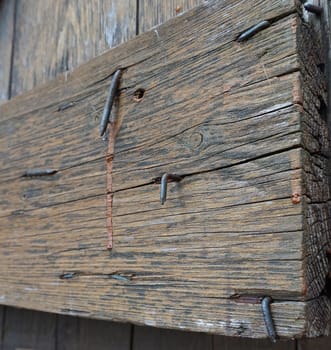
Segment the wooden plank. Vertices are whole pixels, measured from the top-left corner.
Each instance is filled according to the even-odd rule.
[[[56,328],[55,315],[51,315],[44,313],[37,312],[26,310],[21,310],[8,307],[5,325],[4,336],[2,350],[22,349],[27,350],[27,349],[42,350],[55,350],[55,330]]]
[[[30,3],[24,2],[18,2],[18,37],[16,43],[16,65],[14,71],[15,76],[13,90],[14,94],[27,90],[99,54],[109,47],[117,45],[135,34],[135,1],[108,1],[101,4],[95,1],[80,1],[74,5],[59,1],[55,3],[51,1],[35,1]],[[11,51],[7,46],[11,43],[14,22],[10,23],[14,14],[13,10],[15,1],[2,1],[0,5],[0,15],[4,20],[0,19],[0,25],[2,29],[0,35],[0,50],[2,57],[0,64],[0,86],[9,86]],[[57,345],[59,349],[74,349],[76,345],[81,349],[94,348],[91,340],[83,343],[78,336],[83,333],[78,330],[74,338],[69,335],[70,327],[63,328],[61,317],[57,328],[58,336]],[[21,344],[25,343],[24,349],[29,348],[29,344],[33,343],[35,349],[44,349],[44,338],[36,337],[36,334],[31,334],[31,339],[27,340],[27,335],[22,335]],[[130,334],[125,326],[115,328],[117,332],[123,336],[122,345],[113,348],[129,349],[129,346],[125,346],[130,338]],[[98,348],[108,348],[109,340],[103,333],[101,328],[100,334],[87,332],[97,339]],[[16,315],[15,321],[20,324],[26,322],[24,311],[13,310],[9,307],[8,312],[17,314],[21,312],[22,316]],[[34,312],[33,319],[35,323],[44,322],[46,314]],[[6,339],[8,348],[20,342],[18,339]],[[54,341],[53,330],[49,328],[49,341]],[[23,60],[29,66],[28,70],[20,65]],[[1,98],[8,98],[8,93],[1,93]],[[49,314],[48,318],[54,322],[54,315]],[[53,10],[58,15],[52,18],[50,14],[54,15]],[[22,334],[15,334],[20,339]],[[54,36],[60,40],[53,40]],[[75,46],[71,44],[75,39]],[[4,73],[8,73],[5,80]],[[84,321],[82,327],[85,333],[84,325]],[[109,343],[114,345],[114,341]]]
[[[47,0],[36,0],[31,2],[23,1],[18,2],[14,60],[13,71],[12,92],[13,96],[22,93],[55,77],[65,71],[70,71],[75,67],[102,53],[107,49],[123,42],[135,35],[136,23],[136,0],[121,0],[94,1],[82,0],[73,2],[62,0],[57,1]]]
[[[68,349],[73,350],[77,349],[82,350],[91,350],[95,349],[102,350],[126,350],[130,349],[131,326],[127,324],[123,324],[104,321],[83,319],[65,316],[59,316],[57,332],[57,349],[66,350]]]
[[[330,347],[331,337],[322,337],[322,338],[298,340],[298,343],[297,350],[311,350],[315,349],[324,350],[328,350]]]
[[[309,221],[319,216],[321,198],[325,201],[324,176],[313,167],[324,154],[325,142],[324,122],[320,120],[314,90],[322,91],[319,78],[314,82],[307,80],[300,54],[301,21],[295,14],[295,4],[289,1],[240,2],[240,11],[233,1],[215,2],[200,7],[88,63],[76,71],[1,107],[4,118],[0,125],[0,176],[2,196],[0,274],[8,283],[0,288],[6,303],[67,314],[126,321],[162,327],[170,327],[238,336],[267,337],[259,304],[239,304],[229,297],[247,294],[258,296],[269,294],[276,300],[272,307],[278,334],[283,337],[298,337],[323,333],[329,300],[318,297],[322,287],[324,257],[316,266],[312,264],[327,236],[320,222],[327,224],[327,212],[309,232]],[[102,110],[110,76],[119,66],[124,68],[117,113],[120,128],[116,140],[112,175],[114,250],[110,253],[104,249],[107,230],[105,219],[106,165],[107,144],[98,137],[98,120]],[[169,200],[163,208],[158,201],[158,186],[152,182],[166,171],[178,172],[186,177],[180,184],[169,184]],[[243,44],[236,43],[235,38],[262,18],[273,19],[273,25]],[[46,178],[21,178],[24,170],[45,167],[59,170],[54,176]],[[132,98],[138,87],[147,91],[139,104]],[[305,249],[317,238],[316,249],[305,256]],[[315,196],[312,184],[320,186]],[[228,30],[219,31],[222,22]],[[315,267],[309,274],[307,265]]]
[[[2,306],[0,306],[0,349],[3,349],[3,343],[5,328],[5,323],[6,311],[6,307]]]
[[[9,97],[9,91],[11,76],[12,51],[14,38],[15,6],[15,1],[0,1],[0,50],[1,54],[0,67],[0,104],[7,100]]]
[[[238,338],[219,336],[214,336],[214,345],[213,350],[296,350],[296,344],[295,340],[289,340],[285,341],[283,340],[273,343],[269,340],[244,339]]]
[[[181,349],[202,350],[213,350],[212,336],[207,334],[199,333],[193,333],[178,331],[173,331],[165,329],[157,329],[149,327],[135,327],[132,350],[150,350],[154,349],[165,350],[170,349],[177,350]]]
[[[57,318],[56,342],[57,346],[56,347],[57,349],[66,350],[80,350],[80,340],[79,342],[80,334],[80,318],[71,316],[58,315]]]
[[[169,0],[165,1],[159,0],[139,0],[139,14],[138,12],[139,21],[138,26],[139,30],[139,34],[147,31],[154,27],[159,25],[176,16],[181,15],[195,6],[202,4],[204,0]]]

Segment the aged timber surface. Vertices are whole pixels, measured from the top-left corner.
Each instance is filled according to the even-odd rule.
[[[1,54],[0,67],[0,104],[7,100],[10,94],[11,75],[12,51],[12,45],[14,33],[14,25],[15,5],[15,1],[0,1],[0,50]]]
[[[1,235],[0,274],[7,282],[0,290],[4,303],[55,312],[223,334],[259,337],[266,337],[260,305],[239,303],[230,297],[249,294],[258,296],[268,294],[276,300],[272,307],[278,334],[287,338],[323,333],[330,305],[327,298],[319,296],[324,286],[326,257],[323,250],[328,244],[326,234],[328,214],[320,203],[328,202],[323,173],[316,171],[323,161],[324,121],[319,118],[320,99],[315,96],[324,86],[313,86],[302,66],[299,39],[304,32],[293,1],[246,1],[215,1],[200,7],[92,61],[76,70],[1,107],[0,138]],[[118,130],[112,164],[112,188],[106,188],[106,155],[108,142],[98,137],[98,125],[112,73],[119,68],[124,69],[120,95],[115,110]],[[159,186],[152,181],[167,171],[178,173],[185,177],[179,184],[169,184],[168,200],[162,208],[159,203]],[[235,40],[241,32],[262,19],[272,20],[272,26],[241,45]],[[106,252],[106,190],[113,196],[112,219],[115,249]],[[55,175],[39,178],[21,177],[30,168],[48,168],[58,170]],[[140,103],[134,100],[135,91],[140,88],[146,91]],[[312,184],[318,184],[317,198],[311,198]],[[307,249],[314,240],[316,251]]]
[[[60,0],[56,1],[36,0],[32,1],[18,1],[16,18],[14,56],[12,71],[12,97],[48,81],[63,72],[70,71],[78,65],[102,53],[107,49],[128,40],[135,35],[136,7],[136,0],[109,0],[100,2],[95,0],[78,0],[74,2]],[[15,1],[6,1],[11,4]]]

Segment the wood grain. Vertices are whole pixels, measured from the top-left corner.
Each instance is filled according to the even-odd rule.
[[[57,331],[57,349],[66,350],[92,350],[96,349],[101,350],[130,350],[131,326],[127,324],[122,324],[104,321],[83,319],[75,317],[59,316]]]
[[[142,33],[147,31],[154,27],[159,25],[174,17],[181,15],[194,7],[203,3],[203,0],[168,0],[164,1],[160,0],[139,0],[139,9],[138,16],[139,20],[138,25],[138,33]]]
[[[1,233],[0,274],[7,282],[0,290],[6,304],[87,317],[126,321],[154,326],[250,337],[267,337],[259,304],[242,304],[229,297],[250,294],[255,296],[270,295],[275,299],[272,309],[278,334],[283,338],[323,334],[330,300],[319,297],[322,287],[328,214],[318,200],[328,201],[324,174],[315,167],[323,161],[326,138],[325,123],[320,117],[323,93],[319,99],[315,94],[323,91],[322,79],[308,80],[301,53],[300,38],[306,36],[293,1],[254,1],[209,2],[92,61],[76,70],[1,107],[0,138]],[[118,68],[124,69],[120,95],[115,109],[117,134],[114,154],[107,154],[107,142],[98,137],[98,124],[112,74]],[[159,203],[159,186],[152,181],[167,171],[176,172],[186,177],[178,184],[169,184],[168,200],[163,208]],[[272,26],[241,45],[235,41],[238,35],[262,18],[274,20]],[[112,221],[114,233],[114,250],[106,252],[106,191],[113,197]],[[56,175],[43,178],[21,177],[28,168],[56,168]],[[113,163],[112,188],[106,188],[106,158]],[[137,88],[145,88],[145,95],[139,104],[133,98]],[[323,259],[314,265],[316,258],[323,255]],[[317,183],[320,189],[311,197]],[[314,251],[305,252],[314,243]],[[227,30],[220,31],[222,24]]]
[[[13,308],[8,308],[7,312],[2,350],[22,349],[45,350],[55,350],[55,315],[49,315],[45,313],[38,313],[27,310],[21,310]]]
[[[95,0],[91,1],[81,0],[73,2],[62,0],[54,1],[36,0],[34,1],[19,1],[17,10],[16,33],[13,72],[12,92],[13,96],[24,92],[53,78],[66,71],[70,71],[77,66],[102,53],[108,48],[113,47],[134,36],[136,27],[136,0],[109,0],[101,2]]]
[[[328,350],[330,347],[330,341],[331,341],[330,337],[321,337],[323,338],[312,339],[308,339],[298,340],[298,344],[297,349],[300,350],[310,350],[315,349],[324,350]]]
[[[7,308],[3,306],[0,306],[0,349],[4,348],[3,347],[3,343],[5,330],[5,321]]]
[[[213,350],[212,336],[207,334],[199,333],[195,333],[193,334],[188,332],[165,330],[167,329],[157,329],[149,327],[136,327],[135,329],[133,341],[133,346],[132,350],[150,350],[154,349],[165,350],[169,349],[178,350],[182,349],[201,350]]]
[[[276,343],[272,343],[269,339],[264,340],[248,339],[237,338],[220,336],[214,336],[213,350],[254,350],[258,349],[269,350],[297,350],[296,346],[295,341],[277,341]]]
[[[15,1],[0,1],[0,50],[1,54],[0,67],[0,104],[9,99],[11,74],[12,52],[14,39],[15,7]]]

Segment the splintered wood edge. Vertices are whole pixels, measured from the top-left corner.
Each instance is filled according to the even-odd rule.
[[[330,335],[331,325],[330,275],[331,249],[331,214],[329,206],[330,198],[330,178],[328,174],[330,151],[330,139],[328,123],[330,92],[327,88],[327,78],[325,74],[329,71],[327,67],[329,60],[329,52],[327,52],[330,23],[330,9],[327,1],[322,0],[320,5],[323,10],[322,17],[307,12],[302,5],[303,21],[298,30],[297,38],[302,76],[299,83],[302,93],[300,105],[302,109],[303,140],[305,151],[302,159],[304,210],[303,224],[304,228],[304,251],[305,255],[304,264],[305,281],[304,292],[307,300],[306,311],[307,315],[306,336],[311,337]],[[304,3],[312,3],[312,1],[300,1]]]
[[[324,70],[326,57],[321,39],[312,26],[302,23],[298,31],[298,44],[301,69],[301,77],[299,82],[301,94],[302,115],[303,135],[305,152],[302,160],[304,195],[304,230],[305,276],[306,284],[304,288],[306,300],[315,298],[324,293],[326,285],[329,268],[327,252],[331,246],[331,218],[328,204],[330,200],[330,185],[328,176],[329,138],[326,110],[328,103],[327,83]]]

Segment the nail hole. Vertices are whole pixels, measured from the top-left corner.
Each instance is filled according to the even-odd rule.
[[[145,93],[145,89],[140,88],[138,89],[134,92],[134,96],[133,98],[135,102],[140,102],[143,98]]]

